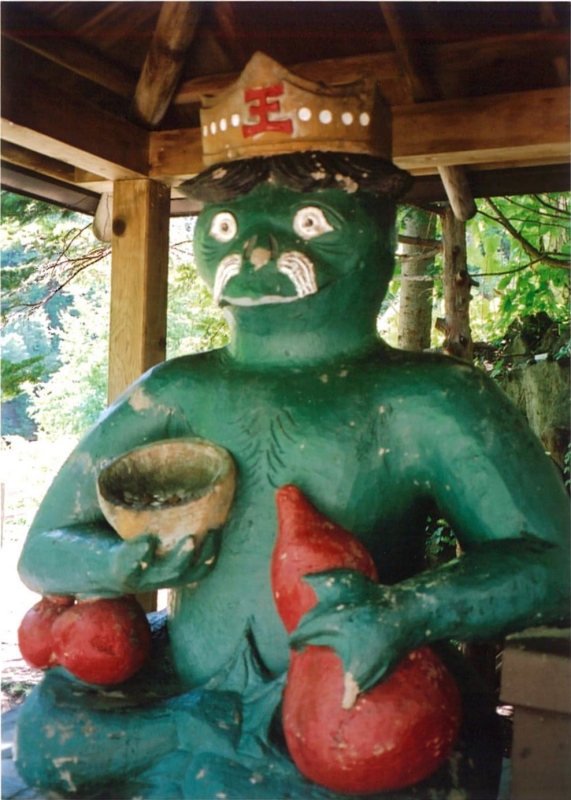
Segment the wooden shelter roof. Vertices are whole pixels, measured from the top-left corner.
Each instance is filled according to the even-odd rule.
[[[2,7],[2,187],[93,213],[103,192],[111,192],[113,181],[146,176],[171,186],[171,214],[184,214],[196,210],[177,187],[202,169],[199,118],[200,96],[224,88],[236,78],[254,52],[260,49],[308,79],[338,82],[374,74],[393,111],[393,160],[419,177],[410,199],[435,200],[446,198],[439,174],[446,167],[463,167],[474,196],[565,190],[569,185],[569,3],[544,2],[63,2],[3,2]]]

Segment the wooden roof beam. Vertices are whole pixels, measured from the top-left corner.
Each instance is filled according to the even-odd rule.
[[[413,104],[393,108],[393,160],[399,166],[416,174],[437,174],[440,166],[485,165],[489,170],[517,164],[566,163],[569,159],[569,121],[570,109],[569,92],[563,88],[466,99]],[[200,129],[167,130],[150,133],[150,177],[177,185],[203,170]]]
[[[0,152],[2,161],[34,172],[56,180],[73,183],[75,179],[75,169],[72,165],[7,141],[0,142]]]
[[[417,52],[428,59],[436,74],[461,72],[468,70],[475,71],[488,65],[526,58],[532,53],[544,58],[568,57],[570,32],[565,28],[556,28],[551,30],[480,38],[476,49],[471,39],[439,45],[420,45]],[[375,77],[381,84],[386,81],[403,81],[404,73],[401,59],[396,52],[381,52],[349,57],[302,63],[287,67],[294,73],[309,80],[322,81],[326,83],[345,82],[364,76]],[[199,77],[185,81],[180,86],[173,99],[174,105],[198,104],[203,94],[216,94],[231,85],[240,75],[236,72]],[[411,103],[414,99],[411,93],[409,99]]]
[[[393,109],[393,159],[397,165],[414,173],[416,169],[437,171],[439,166],[486,164],[497,168],[510,163],[532,161],[550,163],[568,163],[570,138],[569,127],[570,104],[569,91],[565,87],[525,92],[409,105]]]
[[[424,65],[420,61],[418,53],[412,46],[406,27],[401,18],[402,11],[397,3],[389,2],[380,2],[381,9],[391,37],[401,61],[415,101],[434,99],[438,96],[433,79],[429,75]],[[439,173],[451,207],[455,217],[463,222],[477,214],[477,208],[463,167],[458,165],[438,166]]]
[[[99,53],[65,32],[49,26],[46,21],[36,19],[27,9],[23,10],[20,3],[5,3],[2,7],[2,35],[8,39],[95,83],[104,87],[114,93],[126,98],[132,98],[136,85],[136,77],[123,68],[107,60]]]
[[[160,123],[175,93],[186,55],[194,36],[202,5],[195,2],[179,2],[162,2],[156,29],[136,88],[134,99],[134,111],[136,118],[146,125],[154,127]]]
[[[569,51],[561,54],[552,53],[552,64],[558,78],[560,85],[568,85],[570,76],[569,65]],[[558,17],[556,11],[552,2],[542,2],[540,10],[540,16],[542,23],[546,29],[553,29],[558,27],[559,23]]]
[[[5,85],[2,98],[2,137],[5,142],[71,165],[111,180],[133,178],[147,175],[149,142],[148,133],[135,125],[91,105],[27,74],[23,70],[11,74]]]
[[[434,99],[437,95],[434,85],[421,60],[420,51],[414,48],[412,44],[402,17],[401,3],[389,2],[380,2],[380,7],[392,41],[403,68],[404,73],[411,89],[413,100],[420,101]]]
[[[403,81],[403,71],[396,55],[391,52],[386,52],[300,63],[287,67],[291,72],[308,80],[321,81],[327,84],[344,83],[363,77],[373,77],[381,83],[385,81]],[[173,99],[173,104],[178,105],[199,104],[203,95],[220,93],[238,79],[240,73],[232,72],[193,78],[182,83]]]

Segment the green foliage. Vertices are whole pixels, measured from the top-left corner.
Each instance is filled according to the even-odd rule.
[[[171,219],[170,238],[172,244],[170,248],[168,312],[167,321],[167,359],[183,354],[200,352],[223,346],[228,342],[229,332],[227,324],[220,309],[213,304],[211,295],[197,273],[192,247],[192,239],[196,218]]]
[[[436,514],[428,517],[425,531],[427,536],[425,549],[427,564],[431,567],[435,567],[440,564],[445,563],[456,557],[458,543],[455,534],[453,530],[445,519],[439,518]]]
[[[565,323],[569,322],[569,261],[570,245],[569,224],[570,196],[566,192],[557,194],[478,200],[479,213],[467,225],[467,253],[469,270],[480,286],[473,291],[471,309],[471,322],[474,338],[489,342],[500,338],[515,318],[523,318],[545,312],[554,322]]]
[[[60,366],[43,384],[33,390],[30,397],[30,414],[41,432],[50,438],[81,435],[95,422],[106,406],[107,388],[110,259],[105,259],[75,279],[73,286],[73,306],[60,315],[59,328],[59,351]]]
[[[44,359],[40,356],[36,356],[31,358],[27,358],[15,363],[4,357],[0,360],[2,379],[1,395],[2,403],[15,398],[22,393],[24,384],[29,383],[36,384],[41,380],[44,369],[43,364]]]
[[[109,249],[97,246],[90,231],[90,218],[3,191],[0,195],[2,211],[2,226],[0,237],[3,257],[2,266],[3,295],[2,299],[3,401],[12,397],[18,408],[3,416],[3,433],[29,433],[30,427],[28,411],[36,417],[45,399],[45,388],[62,365],[62,359],[67,357],[66,346],[62,344],[63,329],[75,303],[76,294],[83,291],[80,279],[82,272],[102,258]],[[63,402],[58,413],[63,420],[67,417],[66,430],[72,425],[73,417]],[[75,346],[71,342],[68,351]]]
[[[93,424],[106,407],[107,395],[110,259],[106,258],[92,262],[87,270],[80,271],[66,289],[73,301],[69,309],[60,312],[58,326],[58,350],[61,366],[40,386],[34,389],[30,397],[31,414],[41,432],[52,439],[62,435],[80,436]],[[228,339],[227,327],[220,310],[214,307],[209,294],[197,275],[192,255],[192,240],[193,220],[172,219],[170,236],[171,242],[169,277],[169,295],[167,329],[167,358],[223,345]]]

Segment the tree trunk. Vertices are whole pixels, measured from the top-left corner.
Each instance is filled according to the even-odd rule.
[[[449,207],[442,218],[442,239],[444,260],[443,275],[445,318],[438,318],[436,325],[437,329],[444,334],[443,351],[450,354],[471,362],[473,356],[473,345],[469,317],[469,306],[471,298],[471,287],[478,284],[470,277],[467,269],[465,236],[466,232],[466,224],[455,217],[452,211]]]
[[[399,318],[398,347],[405,350],[421,351],[429,348],[431,335],[433,280],[427,273],[428,267],[433,263],[435,250],[431,250],[421,246],[406,244],[403,248]],[[411,209],[405,223],[405,236],[421,240],[433,240],[435,236],[436,222],[436,215],[419,209]]]

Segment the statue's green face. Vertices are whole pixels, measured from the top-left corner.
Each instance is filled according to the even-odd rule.
[[[279,186],[262,184],[246,195],[232,201],[208,205],[200,216],[195,233],[195,251],[199,272],[211,289],[215,300],[219,305],[252,306],[291,303],[317,293],[344,277],[366,273],[365,285],[375,285],[382,297],[392,271],[393,235],[393,207],[367,193],[357,192],[350,194],[338,189],[301,193]]]

